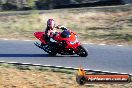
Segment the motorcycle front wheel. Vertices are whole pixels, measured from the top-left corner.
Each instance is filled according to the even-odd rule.
[[[88,55],[88,53],[86,49],[82,46],[78,46],[77,49],[77,55],[81,56],[82,57],[87,57]]]

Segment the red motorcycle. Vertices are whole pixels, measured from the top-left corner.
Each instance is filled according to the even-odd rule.
[[[36,32],[35,31],[34,36],[41,41],[41,44],[37,43],[38,42],[34,43],[34,44],[45,51],[46,52],[50,55],[54,55],[58,54],[65,55],[72,55],[76,54],[82,57],[86,57],[88,54],[87,50],[81,45],[77,38],[77,35],[73,32],[69,32],[71,31],[64,30],[63,32],[59,32],[56,34],[55,34],[53,38],[50,38],[50,41],[52,41],[52,43],[48,43],[45,41],[45,37],[44,39],[45,33],[43,32]]]

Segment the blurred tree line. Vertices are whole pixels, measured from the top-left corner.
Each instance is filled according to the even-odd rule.
[[[35,9],[36,5],[35,7],[35,1],[37,0],[0,0],[0,9],[3,10],[24,10]]]
[[[93,3],[96,3],[94,4],[92,5],[100,4],[100,1],[103,5],[104,4],[107,2],[111,2],[107,4],[112,4],[110,3],[122,4],[119,2],[122,2],[122,0],[0,0],[0,10],[24,10],[39,9],[54,9],[58,8],[73,7],[77,7],[82,6],[80,7],[86,6],[90,6],[92,2]]]

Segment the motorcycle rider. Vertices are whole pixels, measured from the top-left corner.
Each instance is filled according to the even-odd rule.
[[[47,43],[51,43],[50,38],[55,36],[57,34],[57,30],[54,28],[65,30],[69,30],[65,27],[60,25],[56,26],[55,25],[55,21],[52,19],[48,19],[47,22],[47,26],[45,30],[45,34],[44,39],[45,39]]]

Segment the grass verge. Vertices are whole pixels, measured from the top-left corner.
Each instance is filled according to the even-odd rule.
[[[101,7],[97,7],[89,8],[91,7],[85,8],[59,9],[55,10],[51,10],[33,11],[28,11],[8,12],[0,12],[0,25],[1,23],[0,30],[0,38],[9,38],[30,39],[34,39],[33,33],[36,31],[44,31],[46,26],[45,27],[47,19],[52,18],[56,21],[56,24],[58,24],[66,26],[77,33],[80,37],[79,39],[83,42],[102,43],[102,42],[105,43],[112,44],[110,43],[123,44],[132,44],[132,5],[122,5],[120,6]]]
[[[130,88],[132,87],[132,83],[118,84],[89,84],[81,86],[76,83],[76,77],[75,79],[76,70],[61,69],[50,67],[35,66],[27,65],[20,65],[14,64],[0,63],[0,88],[81,88],[88,88],[86,87],[95,88]]]

